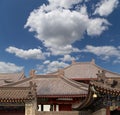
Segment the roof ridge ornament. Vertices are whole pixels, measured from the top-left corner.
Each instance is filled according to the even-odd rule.
[[[76,62],[75,60],[72,60],[72,65],[77,63]]]
[[[36,83],[35,83],[31,81],[29,83],[30,90],[31,89],[28,95],[28,96],[32,96],[35,97],[36,95],[36,87],[37,87]]]
[[[113,88],[117,86],[119,82],[113,79],[109,78],[107,78],[105,74],[106,74],[105,70],[100,71],[99,69],[97,75],[96,73],[97,77],[97,81],[99,82],[103,82],[102,83],[107,85]]]
[[[58,76],[63,77],[64,75],[64,70],[63,69],[59,69],[58,72]]]
[[[97,75],[96,73],[98,81],[105,83],[106,82],[106,78],[107,78],[105,74],[105,71],[103,69],[101,72],[99,69]]]
[[[93,64],[95,64],[95,59],[92,59],[91,62]]]
[[[30,77],[34,77],[35,75],[35,70],[33,68],[32,71],[31,69],[29,73]]]

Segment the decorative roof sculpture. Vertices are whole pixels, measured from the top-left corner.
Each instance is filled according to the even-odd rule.
[[[97,77],[97,82],[101,82],[105,85],[109,85],[110,87],[114,88],[118,86],[119,83],[120,85],[119,81],[116,80],[112,78],[107,78],[105,74],[105,71],[103,70],[100,72],[99,70],[97,74],[96,73]],[[101,83],[101,85],[102,85],[102,84]]]

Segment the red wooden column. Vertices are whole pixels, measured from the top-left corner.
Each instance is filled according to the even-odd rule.
[[[110,107],[106,107],[106,115],[110,115]]]
[[[54,111],[56,111],[56,105],[54,105]]]

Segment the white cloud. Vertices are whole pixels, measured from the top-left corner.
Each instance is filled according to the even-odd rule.
[[[47,60],[42,63],[44,64],[49,64],[50,62],[50,60]]]
[[[43,5],[37,9],[31,12],[30,16],[29,16],[25,25],[25,28],[28,27],[30,32],[36,32],[36,38],[43,42],[44,46],[48,48],[48,50],[52,52],[53,55],[64,55],[69,54],[73,52],[79,51],[78,49],[73,47],[72,44],[77,41],[82,39],[85,33],[87,32],[87,34],[91,36],[96,35],[94,36],[99,35],[103,33],[103,31],[107,30],[109,25],[110,25],[108,21],[105,19],[99,17],[92,19],[94,18],[89,17],[89,15],[87,11],[87,7],[85,4],[83,5],[78,2],[81,2],[83,0],[69,0],[69,3],[68,0],[48,0],[49,4],[47,5]],[[79,5],[76,5],[77,9],[80,9],[78,10],[71,10],[72,5],[79,3]],[[70,48],[65,48],[67,47],[72,47]]]
[[[48,0],[51,6],[57,7],[70,8],[73,6],[71,5],[77,4],[83,1],[84,0]]]
[[[86,24],[87,24],[88,19],[87,15],[83,15],[80,13],[75,11],[71,11],[66,9],[61,9],[63,10],[58,9],[51,11],[47,13],[44,12],[39,9],[34,11],[33,11],[29,17],[27,22],[25,26],[26,27],[30,27],[29,31],[36,31],[37,35],[36,35],[39,40],[43,41],[46,47],[55,47],[69,45],[73,43],[84,35],[82,34],[84,33],[87,26]]]
[[[80,5],[76,6],[76,10],[80,12],[80,13],[84,15],[88,15],[87,10],[87,6],[85,5],[81,6],[83,5],[79,6]]]
[[[68,61],[77,60],[75,58],[70,55],[64,55],[64,57],[59,59],[65,62],[67,61],[68,63]]]
[[[63,68],[68,66],[70,65],[64,62],[56,61],[51,61],[53,62],[49,62],[48,64],[41,65],[37,65],[36,69],[38,73],[41,72],[41,69],[43,73],[49,73],[54,72],[61,68]]]
[[[31,49],[27,50],[19,49],[15,47],[9,46],[11,47],[6,48],[6,51],[10,53],[12,53],[21,58],[26,59],[45,59],[45,54],[42,53],[41,49]]]
[[[92,53],[100,57],[104,60],[110,59],[111,57],[115,57],[117,61],[120,60],[120,52],[119,47],[109,46],[96,46],[96,47],[91,45],[87,45],[85,49],[81,50],[81,52],[87,52]]]
[[[118,63],[116,64],[120,63],[120,59],[118,60],[114,60],[113,63],[115,64]]]
[[[8,62],[0,62],[0,73],[12,73],[22,71],[24,67],[22,66],[18,66],[13,63],[8,63],[10,62],[6,63]]]
[[[53,55],[65,55],[69,54],[73,52],[79,52],[81,51],[77,48],[72,47],[72,45],[65,45],[67,46],[64,46],[52,47],[48,49],[52,52]]]
[[[110,24],[107,20],[99,18],[95,18],[97,19],[91,19],[93,20],[89,21],[89,25],[87,29],[88,36],[89,35],[98,35],[102,34],[102,32],[108,29],[108,25],[110,25]],[[103,25],[104,25],[104,26],[103,27]]]
[[[101,2],[100,2],[96,5],[97,7],[94,13],[95,14],[99,14],[101,16],[107,16],[112,13],[114,9],[118,6],[119,1],[117,0],[101,0]]]

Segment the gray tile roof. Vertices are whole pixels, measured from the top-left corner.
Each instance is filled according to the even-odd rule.
[[[33,98],[29,96],[30,92],[31,92],[31,88],[29,87],[0,87],[0,101],[3,100],[7,100],[11,101],[9,100],[22,99],[20,100],[25,99],[31,99]]]
[[[28,86],[29,82],[32,81],[34,83],[36,83],[37,89],[36,87],[37,91],[37,95],[45,97],[43,96],[75,96],[86,95],[88,92],[88,85],[87,85],[83,83],[79,83],[68,79],[69,78],[60,77],[53,75],[49,76],[45,75],[37,75],[37,76],[29,78],[24,79],[26,80],[19,81],[19,82],[9,86],[19,87],[17,86],[21,87],[22,86]]]
[[[19,72],[17,73],[0,73],[0,86],[9,84],[15,82],[16,82],[24,78],[25,78],[24,72]]]
[[[86,79],[97,78],[96,73],[98,73],[99,69],[100,71],[104,70],[106,72],[106,76],[112,78],[120,78],[120,74],[109,71],[103,68],[96,65],[94,61],[90,61],[92,62],[75,62],[69,66],[65,68],[63,68],[64,73],[65,77],[66,77],[70,79],[74,79],[79,80],[79,79],[83,80],[81,79]],[[60,71],[52,73],[53,74],[58,74],[59,72]]]

